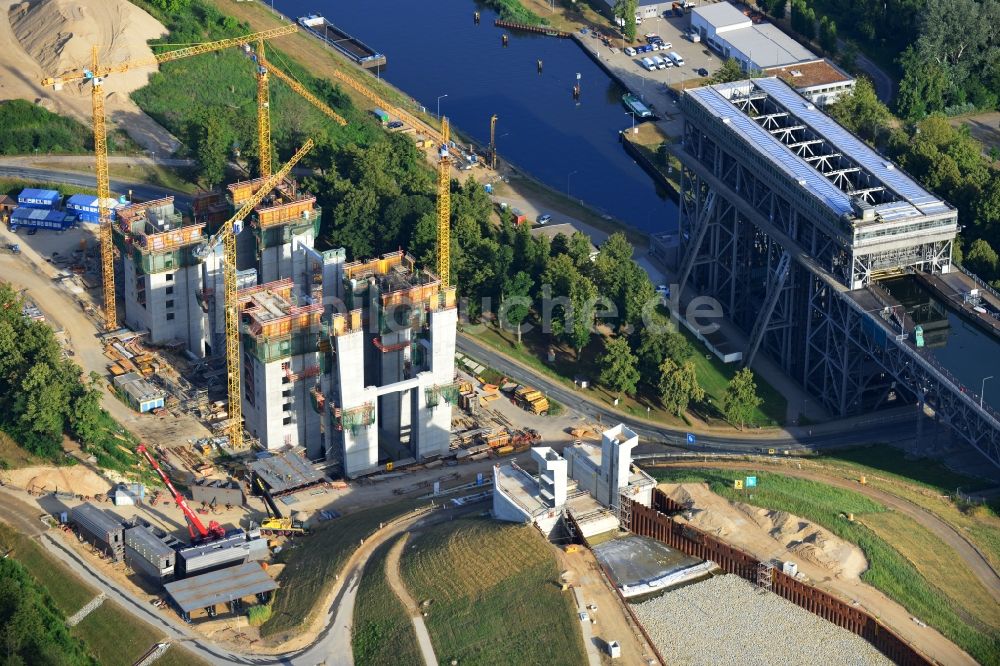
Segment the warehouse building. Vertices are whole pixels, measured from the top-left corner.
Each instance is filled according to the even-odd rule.
[[[58,208],[62,198],[59,192],[55,190],[29,188],[22,190],[18,196],[18,206],[27,208],[44,209],[52,210]]]
[[[805,62],[792,65],[767,68],[763,73],[767,76],[775,76],[794,88],[798,93],[820,107],[827,105],[835,101],[841,96],[853,90],[857,81],[829,59],[818,59],[811,62]]]
[[[178,551],[176,574],[178,578],[187,578],[244,563],[250,560],[250,548],[247,536],[241,529],[223,538],[208,543],[187,547]],[[266,551],[266,541],[264,547]]]
[[[259,603],[267,603],[278,586],[257,563],[246,563],[235,567],[203,574],[165,584],[165,589],[168,597],[183,619],[188,622],[201,617],[213,618],[226,613],[238,614],[244,612],[247,607]]]
[[[124,530],[124,556],[126,564],[135,572],[157,583],[172,579],[175,571],[176,552],[175,547],[180,542],[171,536],[162,533],[158,534],[152,527],[140,525]]]
[[[96,549],[116,561],[122,560],[124,545],[124,526],[120,520],[89,503],[85,503],[71,509],[71,520],[76,527],[79,535]]]
[[[165,401],[165,393],[152,385],[135,372],[130,372],[114,377],[114,385],[124,397],[130,407],[141,413],[164,407]]]

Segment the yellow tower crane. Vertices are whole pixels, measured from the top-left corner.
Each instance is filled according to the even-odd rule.
[[[442,287],[448,287],[450,282],[450,170],[449,137],[449,122],[447,117],[443,117],[441,130],[442,142],[439,149],[437,208],[438,217],[437,250],[437,267]]]
[[[208,256],[221,242],[223,246],[224,315],[225,325],[228,398],[229,430],[230,445],[237,450],[243,448],[243,431],[241,393],[237,289],[236,248],[236,235],[241,231],[244,218],[286,177],[294,166],[315,145],[309,138],[294,156],[276,173],[269,177],[255,193],[246,201],[235,215],[224,223],[206,243],[198,248],[197,255],[201,258]]]
[[[90,81],[92,86],[93,124],[100,227],[101,257],[104,294],[105,327],[108,331],[117,328],[117,312],[115,295],[112,229],[106,200],[110,197],[110,188],[107,149],[106,122],[102,83],[107,76],[142,67],[158,65],[165,62],[286,35],[297,31],[298,27],[294,23],[254,34],[195,45],[111,66],[103,65],[99,62],[99,47],[93,46],[90,67],[43,79],[42,85],[61,89],[64,84],[79,81]]]
[[[347,126],[347,121],[293,78],[278,68],[265,57],[264,40],[259,40],[256,48],[257,66],[258,131],[258,143],[260,154],[260,176],[266,178],[271,175],[271,170],[269,98],[269,74],[272,74],[326,115],[342,126]]]

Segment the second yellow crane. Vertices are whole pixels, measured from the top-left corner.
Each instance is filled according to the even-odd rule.
[[[222,266],[224,289],[224,311],[226,346],[227,380],[229,407],[229,435],[231,447],[237,450],[243,449],[243,433],[242,414],[237,291],[236,236],[241,230],[243,221],[264,198],[286,177],[294,166],[315,145],[309,138],[294,156],[276,173],[269,177],[229,220],[225,222],[205,244],[199,247],[197,254],[202,258],[208,256],[221,242],[223,246]]]
[[[443,117],[441,134],[442,140],[439,150],[437,205],[438,220],[437,239],[437,269],[443,287],[448,287],[450,283],[450,165],[449,122],[447,117]]]

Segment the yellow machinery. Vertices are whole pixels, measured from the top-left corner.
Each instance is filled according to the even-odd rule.
[[[254,475],[255,492],[263,498],[268,515],[268,518],[262,521],[260,527],[261,533],[265,535],[280,535],[284,536],[305,535],[309,533],[305,526],[300,522],[288,517],[284,517],[273,498],[258,476]]]
[[[260,155],[260,177],[268,178],[271,174],[271,168],[269,100],[269,90],[268,75],[272,74],[326,115],[342,126],[347,126],[347,121],[305,88],[297,81],[289,75],[279,69],[272,63],[266,60],[264,49],[264,39],[258,40],[256,52],[257,60],[258,139],[258,144]]]
[[[438,218],[437,249],[437,267],[442,287],[448,287],[450,282],[450,170],[449,121],[446,116],[442,120],[442,140],[439,151],[437,207]]]
[[[229,432],[230,444],[235,450],[243,449],[243,432],[240,375],[239,334],[237,308],[236,235],[241,229],[244,218],[285,178],[294,166],[313,146],[313,141],[309,138],[295,155],[276,173],[271,176],[243,205],[235,215],[224,223],[198,252],[201,257],[207,256],[222,241],[224,248],[223,256],[224,308],[229,409]]]
[[[91,67],[44,79],[41,84],[59,89],[66,83],[89,80],[92,85],[93,122],[100,229],[101,254],[104,300],[105,326],[108,331],[117,328],[117,315],[115,293],[113,260],[114,254],[111,223],[106,204],[110,191],[107,151],[106,124],[102,86],[103,80],[109,75],[147,66],[153,66],[166,62],[285,35],[298,31],[295,23],[241,37],[199,44],[111,66],[101,65],[99,61],[99,50],[97,46],[92,47]]]

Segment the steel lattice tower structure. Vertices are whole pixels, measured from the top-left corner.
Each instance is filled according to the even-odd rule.
[[[720,301],[724,314],[750,336],[744,359],[748,364],[759,351],[768,355],[832,413],[843,417],[875,409],[892,400],[931,406],[938,419],[1000,466],[1000,422],[995,414],[968,396],[926,350],[915,348],[899,331],[877,285],[879,278],[908,272],[949,273],[952,247],[958,228],[956,210],[925,189],[778,79],[767,77],[689,90],[680,103],[684,118],[683,143],[674,149],[683,164],[680,207],[680,289],[687,283]]]

